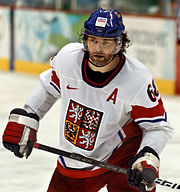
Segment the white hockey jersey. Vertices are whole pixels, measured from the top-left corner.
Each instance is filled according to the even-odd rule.
[[[128,132],[124,127],[128,124],[133,121],[137,123],[142,131],[142,141],[139,150],[146,146],[150,146],[159,154],[162,150],[173,132],[173,129],[168,122],[167,114],[163,106],[162,101],[155,83],[152,76],[144,65],[130,55],[122,54],[120,63],[111,75],[102,83],[95,83],[88,78],[87,71],[88,60],[85,56],[83,49],[83,45],[79,43],[71,43],[62,48],[56,56],[50,60],[52,68],[44,72],[40,76],[40,82],[25,105],[25,109],[30,110],[36,113],[42,118],[56,100],[57,98],[61,98],[60,125],[60,149],[71,152],[73,152],[102,161],[107,161],[114,151],[129,137]],[[59,162],[63,167],[78,168],[76,169],[90,168],[91,165],[63,157],[59,157]]]

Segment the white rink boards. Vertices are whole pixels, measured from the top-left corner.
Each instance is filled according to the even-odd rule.
[[[38,81],[38,76],[2,71],[0,71],[0,145],[0,191],[7,192],[43,192],[47,191],[49,181],[56,165],[57,156],[52,154],[34,149],[30,157],[26,160],[17,158],[10,152],[4,149],[2,145],[2,135],[7,122],[9,113],[13,108],[22,107],[24,103]],[[176,183],[176,182],[180,184],[180,141],[180,96],[168,96],[162,95],[163,101],[172,125],[175,127],[176,132],[173,137],[165,148],[160,157],[161,159],[160,178]],[[46,115],[40,123],[40,127],[38,135],[38,142],[56,147],[58,147],[58,132],[59,118],[60,101],[58,101]],[[177,191],[165,187],[157,186],[157,192],[170,192]],[[102,192],[107,192],[106,187],[99,191]]]

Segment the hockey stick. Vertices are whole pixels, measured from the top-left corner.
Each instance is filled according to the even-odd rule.
[[[37,143],[35,143],[34,146],[34,148],[45,151],[59,155],[73,159],[86,163],[94,165],[117,173],[127,174],[127,169],[114,165],[110,164],[95,160],[91,158],[86,157],[76,153],[72,153],[55,148],[45,145]],[[166,186],[172,189],[179,189],[180,191],[180,184],[174,183],[164,180],[157,178],[155,179],[155,183],[164,186]]]

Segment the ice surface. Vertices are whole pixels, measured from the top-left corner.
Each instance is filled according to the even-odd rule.
[[[1,140],[3,132],[7,122],[10,110],[16,107],[22,107],[27,98],[33,89],[38,80],[38,76],[16,73],[0,71],[0,144],[0,191],[5,192],[46,192],[52,174],[56,165],[57,156],[52,154],[34,149],[32,155],[27,160],[17,158],[10,152],[3,148]],[[176,183],[180,183],[180,141],[180,96],[168,96],[162,95],[165,107],[171,120],[171,124],[175,127],[176,133],[165,148],[161,156],[161,161],[160,178]],[[38,142],[56,147],[58,147],[58,135],[59,115],[60,101],[58,101],[47,114],[41,122],[38,137]],[[176,191],[165,187],[157,186],[157,192],[170,192]],[[106,188],[102,188],[99,192],[107,192]]]

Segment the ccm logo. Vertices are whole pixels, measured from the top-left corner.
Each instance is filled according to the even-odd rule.
[[[180,189],[180,185],[178,184],[169,182],[165,180],[162,180],[158,178],[155,180],[155,183],[159,184],[163,186],[167,186],[173,189]]]

